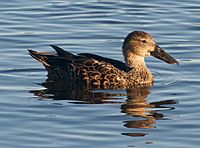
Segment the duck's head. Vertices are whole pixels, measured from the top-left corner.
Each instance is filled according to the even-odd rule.
[[[129,57],[136,57],[143,58],[151,55],[166,62],[166,63],[173,64],[178,64],[178,61],[176,60],[161,48],[158,45],[155,41],[153,37],[148,33],[141,31],[134,31],[129,34],[128,35],[125,39],[122,47],[123,49],[123,53],[125,57],[125,60],[127,57],[125,56],[133,55]]]

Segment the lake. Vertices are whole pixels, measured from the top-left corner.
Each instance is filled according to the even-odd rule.
[[[172,0],[164,1],[155,0],[151,1],[112,0],[108,1],[104,0],[67,0],[44,0],[40,1],[14,0],[1,1],[0,10],[0,43],[1,47],[0,54],[0,133],[0,144],[2,148],[11,148],[15,147],[26,148],[63,148],[96,147],[123,148],[138,147],[167,148],[200,147],[200,81],[199,77],[200,71],[200,1],[196,0],[184,1],[186,0],[176,1]],[[151,33],[162,48],[179,60],[180,65],[170,65],[151,57],[146,59],[147,64],[155,77],[155,85],[149,88],[123,90],[125,89],[107,90],[100,89],[90,90],[82,90],[70,88],[65,84],[46,83],[47,74],[43,66],[31,58],[26,49],[31,49],[39,51],[52,51],[50,44],[55,44],[73,53],[88,52],[123,61],[121,50],[123,39],[133,30],[141,30]]]

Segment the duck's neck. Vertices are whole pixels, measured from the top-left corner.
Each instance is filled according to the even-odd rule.
[[[125,61],[127,66],[131,68],[137,69],[144,68],[142,69],[147,69],[148,71],[148,69],[145,63],[144,57],[139,56],[134,54],[127,54],[123,57],[125,57]]]
[[[133,69],[129,74],[129,79],[133,79],[136,83],[142,84],[151,83],[153,82],[153,76],[150,71],[147,67],[145,63],[144,57],[139,56],[134,54],[125,54],[127,55],[123,57],[125,57],[125,61],[128,67],[133,68]]]

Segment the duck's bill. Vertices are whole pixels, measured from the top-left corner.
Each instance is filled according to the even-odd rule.
[[[171,64],[175,64],[179,65],[179,63],[176,59],[171,56],[161,48],[157,45],[156,44],[155,50],[151,52],[151,55],[157,58],[166,62],[167,63]]]

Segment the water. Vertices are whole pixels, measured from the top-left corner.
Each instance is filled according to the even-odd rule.
[[[171,0],[167,1],[119,1],[109,0],[111,1],[97,0],[78,1],[70,0],[66,1],[58,0],[28,1],[24,0],[9,0],[1,3],[0,8],[0,43],[1,47],[0,54],[0,131],[0,144],[2,148],[53,147],[59,148],[70,147],[111,147],[115,148],[136,147],[171,147],[175,148],[190,147],[199,147],[200,141],[200,103],[199,98],[200,82],[199,78],[200,50],[200,4],[198,0],[183,1],[176,2]],[[84,91],[60,87],[60,84],[48,84],[40,85],[46,81],[46,73],[43,67],[29,56],[26,49],[31,48],[42,51],[48,51],[52,49],[47,45],[56,44],[73,53],[87,52],[97,54],[111,58],[122,60],[121,47],[124,37],[133,30],[141,30],[150,32],[161,46],[180,61],[180,66],[166,64],[153,58],[148,58],[147,62],[156,79],[154,86],[150,88],[123,90],[106,90]]]

